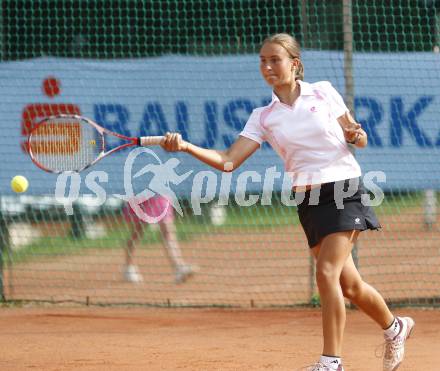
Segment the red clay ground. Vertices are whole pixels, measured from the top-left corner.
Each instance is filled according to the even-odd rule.
[[[58,306],[46,308],[2,308],[0,319],[0,370],[171,370],[238,370],[295,370],[315,361],[321,347],[320,310],[262,310],[257,307],[285,306],[308,302],[313,293],[308,250],[300,227],[277,227],[261,230],[244,226],[224,233],[193,235],[191,240],[181,244],[187,260],[198,265],[200,270],[190,281],[182,285],[175,285],[170,267],[159,245],[139,246],[137,260],[145,281],[137,285],[124,282],[121,273],[123,249],[105,250],[92,247],[75,255],[40,257],[35,261],[13,265],[13,276],[6,270],[5,293],[8,299],[46,300],[103,303],[185,306],[192,305],[212,306],[217,304],[248,308],[255,305],[254,310],[159,309],[92,307],[67,308]],[[390,300],[400,300],[408,298],[440,297],[440,232],[438,228],[425,232],[419,209],[410,214],[382,217],[383,231],[363,233],[359,245],[359,259],[361,274]],[[438,353],[440,346],[440,311],[403,309],[398,313],[411,314],[417,322],[414,339],[409,342],[407,360],[398,371],[439,371]],[[358,311],[348,314],[344,359],[347,371],[381,371],[381,360],[374,356],[375,347],[382,342],[381,333],[371,321]]]
[[[250,370],[296,370],[313,362],[320,352],[321,345],[320,326],[320,315],[318,310],[238,310],[107,308],[52,308],[3,308],[0,318],[0,369],[4,371],[37,370],[51,371],[60,370],[149,370],[233,371]],[[408,342],[406,359],[399,371],[439,371],[438,352],[440,348],[440,311],[424,310],[405,310],[396,312],[413,316],[416,326],[413,336]],[[375,357],[375,347],[382,342],[381,333],[371,321],[358,311],[349,311],[344,346],[344,361],[346,371],[381,371],[381,359]]]
[[[190,241],[180,243],[186,260],[197,265],[200,269],[193,279],[183,285],[174,285],[173,273],[160,245],[139,246],[136,253],[136,261],[144,277],[144,283],[134,285],[123,281],[121,272],[124,259],[122,240],[120,249],[98,249],[93,246],[74,255],[48,256],[39,255],[35,261],[14,265],[12,279],[6,270],[5,291],[7,299],[46,300],[74,300],[84,303],[88,300],[92,303],[127,303],[180,306],[197,305],[210,306],[214,305],[248,307],[253,304],[258,307],[295,305],[311,301],[314,278],[311,271],[309,253],[303,233],[299,226],[287,226],[262,229],[248,228],[244,225],[235,229],[225,229],[224,233],[208,234],[193,234]],[[381,218],[383,231],[370,231],[362,234],[359,242],[359,268],[366,281],[376,287],[386,299],[396,301],[408,298],[440,298],[440,233],[439,228],[425,232],[419,209],[413,212]]]

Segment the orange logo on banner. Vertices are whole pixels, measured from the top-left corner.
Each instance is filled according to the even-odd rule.
[[[63,137],[66,139],[58,140],[46,140],[38,141],[32,140],[31,149],[34,154],[66,155],[72,155],[79,152],[80,146],[81,127],[79,123],[68,123],[58,124],[48,123],[41,126],[31,135],[35,136],[52,138],[59,137],[57,138]]]
[[[65,114],[71,114],[80,115],[81,113],[79,106],[75,104],[65,103],[33,103],[25,106],[22,113],[21,130],[21,135],[27,138],[32,130],[41,119],[54,115]],[[59,80],[51,76],[44,79],[42,86],[43,93],[49,98],[53,98],[61,93],[61,85]],[[21,146],[24,151],[27,152],[27,141],[23,141]]]

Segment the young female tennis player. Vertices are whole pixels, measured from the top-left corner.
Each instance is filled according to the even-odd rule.
[[[159,226],[162,239],[162,243],[168,258],[175,271],[175,282],[179,284],[184,282],[195,273],[196,267],[186,263],[182,255],[179,243],[177,237],[176,227],[174,221],[175,217],[173,208],[170,201],[165,196],[156,195],[151,198],[144,200],[139,200],[139,206],[142,211],[152,219],[152,221],[145,221],[141,219],[132,208],[129,201],[126,205],[123,210],[125,218],[130,228],[130,236],[127,241],[125,247],[125,264],[123,274],[126,281],[134,283],[142,282],[143,278],[134,261],[134,257],[136,244],[141,238],[148,223],[153,223],[154,218],[158,220],[155,223]]]
[[[294,192],[303,192],[304,200],[298,207],[299,217],[313,255],[316,260],[316,278],[322,305],[323,348],[321,359],[308,370],[315,371],[343,370],[341,358],[343,334],[346,318],[344,295],[368,315],[384,330],[385,346],[383,369],[387,371],[396,370],[403,359],[405,342],[414,327],[414,322],[410,317],[394,317],[380,294],[363,280],[354,264],[351,251],[360,231],[381,228],[372,210],[361,203],[361,196],[365,191],[359,179],[361,175],[360,167],[349,149],[348,142],[360,148],[367,146],[367,134],[350,114],[341,97],[328,81],[323,81],[311,84],[303,81],[303,70],[299,46],[294,38],[287,34],[277,34],[267,38],[263,43],[260,52],[260,71],[264,79],[273,89],[272,100],[269,105],[254,110],[237,140],[225,151],[201,148],[182,140],[179,133],[167,133],[162,145],[167,151],[184,151],[215,168],[230,171],[238,167],[259,148],[263,141],[268,141],[284,161],[286,170],[292,173]],[[343,209],[337,207],[336,198],[341,196],[342,191],[354,186],[356,190],[352,196],[343,199]],[[312,202],[319,190],[319,203]]]

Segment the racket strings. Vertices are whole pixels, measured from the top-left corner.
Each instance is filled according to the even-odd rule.
[[[29,147],[31,155],[35,161],[45,168],[55,172],[72,171],[79,171],[93,163],[103,150],[104,146],[103,137],[93,126],[86,122],[78,119],[57,117],[53,119],[46,121],[34,130],[29,140]]]

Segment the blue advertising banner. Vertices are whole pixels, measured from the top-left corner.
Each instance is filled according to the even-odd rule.
[[[49,113],[73,112],[89,117],[109,129],[129,136],[160,135],[168,131],[178,131],[187,139],[201,146],[221,149],[227,147],[237,136],[253,109],[270,102],[271,90],[260,77],[258,55],[212,57],[166,56],[159,58],[109,61],[45,58],[0,64],[0,116],[2,132],[0,139],[0,153],[2,164],[0,179],[0,194],[12,194],[9,185],[10,179],[17,174],[25,175],[30,181],[29,195],[54,194],[58,176],[38,170],[22,148],[30,127]],[[440,165],[438,159],[440,144],[440,54],[429,53],[371,54],[354,55],[355,115],[369,135],[369,144],[366,149],[357,151],[356,155],[364,172],[381,171],[386,174],[386,189],[411,189],[440,188]],[[87,171],[80,174],[81,194],[96,194],[86,183],[87,174],[91,174],[88,181],[100,184],[107,194],[124,194],[124,166],[130,149],[109,156]],[[176,174],[192,173],[172,189],[179,195],[189,197],[195,180],[199,182],[207,180],[197,172],[211,170],[186,154],[168,154],[157,148],[152,148],[155,153],[145,152],[136,157],[133,166],[138,170],[148,163],[165,163],[174,156],[180,161],[175,168]],[[306,81],[329,80],[344,96],[343,55],[337,52],[303,51]],[[234,181],[243,171],[252,170],[261,175],[248,179],[246,190],[261,191],[265,186],[265,171],[274,167],[280,173],[284,168],[278,157],[269,146],[264,146],[233,175],[230,187],[221,187],[222,175],[216,171],[217,194],[234,192]],[[137,193],[144,189],[149,180],[143,176],[132,180]],[[275,188],[280,188],[281,180],[275,180]],[[118,145],[119,140],[112,140],[110,146]]]

